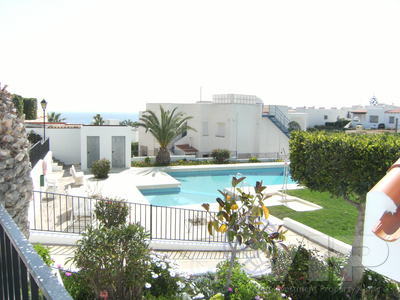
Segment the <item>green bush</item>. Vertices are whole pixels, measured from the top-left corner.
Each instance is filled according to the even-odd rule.
[[[142,299],[143,291],[149,271],[150,260],[148,244],[146,241],[148,234],[143,227],[138,224],[127,224],[124,221],[123,225],[107,227],[100,223],[98,229],[91,226],[82,235],[82,239],[77,242],[77,247],[72,261],[76,267],[80,269],[80,273],[84,281],[98,297],[102,291],[107,291],[110,299]]]
[[[14,106],[16,110],[18,117],[22,117],[24,113],[24,99],[23,97],[19,95],[13,94],[12,96],[12,100],[14,104]]]
[[[227,163],[230,157],[230,151],[226,149],[214,149],[211,154],[211,155],[214,159],[215,162],[219,164]]]
[[[95,178],[102,179],[107,178],[108,176],[108,174],[111,168],[110,161],[106,159],[101,159],[94,162],[93,162],[91,170],[95,177]]]
[[[124,224],[129,213],[129,209],[128,205],[124,202],[110,199],[102,199],[96,203],[95,211],[94,212],[98,221],[104,226],[108,228],[115,226],[119,226]]]
[[[400,299],[400,295],[399,288],[398,284],[375,272],[369,270],[365,270],[361,286],[365,299]]]
[[[28,120],[33,120],[37,119],[37,99],[35,98],[24,98],[24,109],[25,119]]]
[[[63,282],[65,288],[74,300],[79,300],[96,299],[96,295],[88,283],[87,276],[83,275],[83,271],[76,273],[70,272],[60,271]]]
[[[146,165],[151,165],[151,161],[150,157],[145,157],[144,162]]]
[[[131,145],[131,154],[132,158],[133,156],[137,156],[139,155],[138,148],[139,150],[138,146],[139,146],[138,144],[140,143],[136,142],[132,142]]]
[[[249,163],[256,163],[261,161],[256,157],[250,157],[249,159]]]
[[[33,247],[34,249],[37,253],[42,259],[46,265],[50,266],[53,265],[54,261],[51,257],[49,248],[40,244],[35,244]]]
[[[42,137],[38,134],[33,131],[30,131],[27,136],[29,141],[31,144],[32,145],[33,145],[42,140]]]

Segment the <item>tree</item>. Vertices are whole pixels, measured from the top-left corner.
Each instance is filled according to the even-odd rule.
[[[289,122],[288,127],[289,132],[296,130],[301,130],[301,127],[298,122],[294,121],[290,121],[292,122]]]
[[[52,112],[47,114],[47,121],[51,123],[53,123],[62,122],[66,120],[66,118],[61,118],[61,113],[58,113]]]
[[[103,125],[104,123],[104,121],[101,115],[100,114],[96,114],[93,118],[92,125]]]
[[[190,116],[185,116],[185,114],[181,112],[177,112],[177,108],[175,108],[171,111],[165,110],[160,105],[160,119],[152,110],[146,110],[140,118],[136,126],[140,126],[143,127],[152,134],[159,144],[160,148],[156,157],[156,164],[161,165],[168,165],[170,162],[170,154],[168,148],[169,144],[178,136],[188,130],[196,130],[186,124],[188,120],[193,118]]]
[[[366,194],[385,174],[387,170],[400,156],[400,139],[398,135],[351,135],[343,133],[306,132],[297,131],[292,133],[290,141],[290,171],[293,179],[313,190],[320,191],[327,191],[336,196],[342,197],[358,210],[358,216],[349,264],[346,270],[347,284],[354,287],[361,281],[363,273],[362,257],[363,232]]]
[[[6,87],[0,88],[0,138],[1,142],[0,159],[0,202],[5,208],[24,234],[28,237],[29,233],[28,208],[32,195],[32,180],[30,174],[31,169],[28,150],[30,146],[25,129],[23,120],[17,117],[11,95],[6,91]]]
[[[284,239],[283,232],[268,232],[269,222],[268,223],[269,212],[268,208],[264,205],[264,201],[269,197],[263,193],[266,188],[261,182],[257,182],[254,188],[255,194],[254,196],[244,192],[238,186],[246,177],[237,178],[233,176],[232,185],[235,194],[231,197],[227,192],[219,191],[224,198],[217,198],[216,200],[219,206],[219,212],[215,214],[210,212],[210,205],[206,203],[201,205],[210,215],[211,219],[208,223],[208,231],[210,235],[217,233],[226,234],[229,245],[231,250],[226,281],[226,289],[230,288],[232,273],[237,255],[240,251],[244,251],[248,248],[263,250],[268,256],[272,254],[275,255],[277,251],[276,242]]]

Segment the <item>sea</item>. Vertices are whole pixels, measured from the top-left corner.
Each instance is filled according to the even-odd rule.
[[[61,113],[61,118],[66,118],[65,122],[69,123],[78,124],[84,124],[88,125],[92,123],[93,118],[96,114],[100,114],[102,116],[103,120],[107,120],[109,119],[122,121],[130,119],[132,121],[137,121],[138,119],[138,113],[116,112],[58,112],[56,113]]]

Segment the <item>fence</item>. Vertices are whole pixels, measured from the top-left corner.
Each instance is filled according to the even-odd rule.
[[[72,299],[65,289],[58,281],[54,275],[52,275],[50,270],[36,253],[31,244],[27,241],[14,222],[2,205],[0,203],[0,299],[7,299]]]
[[[226,235],[222,233],[215,233],[212,237],[208,232],[207,223],[215,217],[216,213],[212,211],[211,215],[204,210],[196,210],[136,203],[128,202],[124,202],[128,207],[128,219],[129,223],[138,223],[146,229],[150,235],[150,239],[213,242],[226,242]],[[33,218],[31,218],[31,229],[41,231],[76,233],[81,233],[86,230],[89,225],[96,226],[97,221],[94,214],[96,203],[101,200],[87,197],[54,193],[47,192],[35,191],[33,197],[32,208]]]
[[[39,160],[44,158],[48,152],[50,148],[49,142],[49,138],[47,138],[43,143],[40,141],[35,144],[30,148],[29,153],[30,160],[32,168],[34,167]]]

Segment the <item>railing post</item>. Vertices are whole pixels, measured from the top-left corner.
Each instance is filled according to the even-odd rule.
[[[150,203],[150,240],[152,240],[152,209],[153,207]]]

